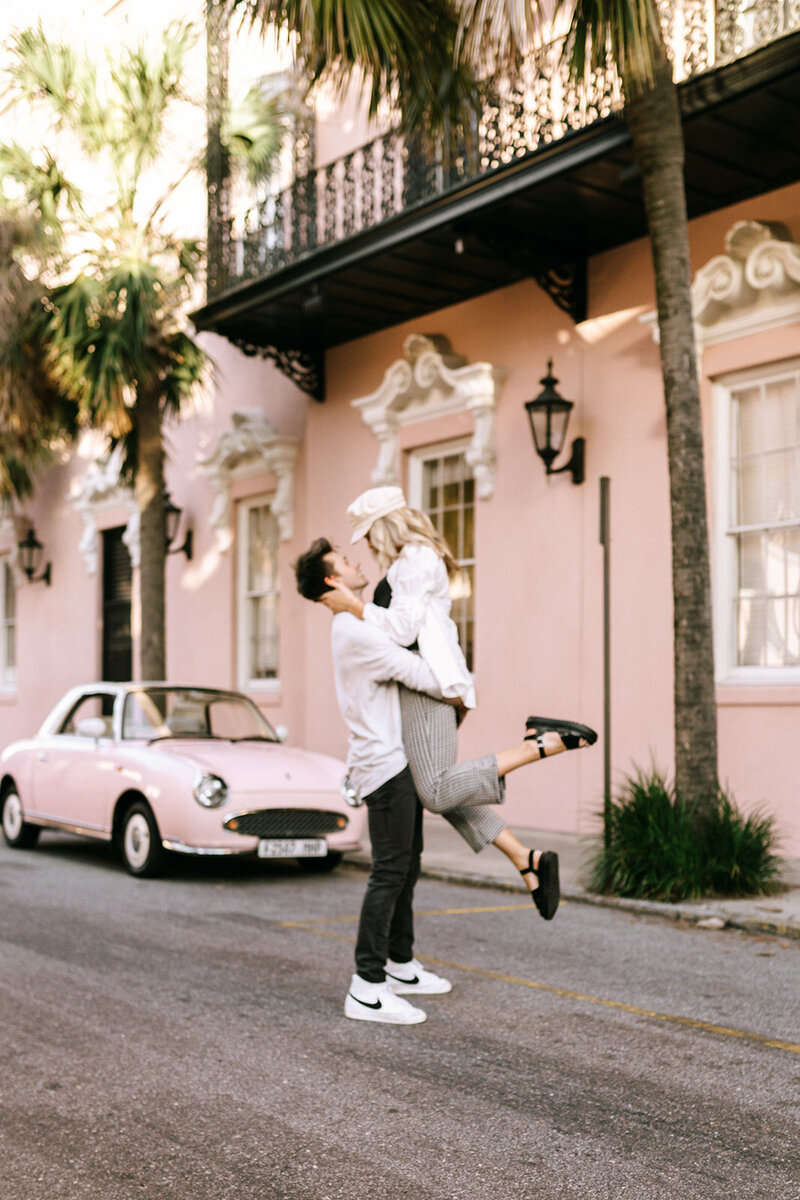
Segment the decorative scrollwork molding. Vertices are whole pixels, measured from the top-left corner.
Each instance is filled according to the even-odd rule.
[[[294,468],[299,444],[297,438],[278,435],[260,408],[232,413],[232,427],[222,434],[212,452],[197,459],[208,474],[216,496],[210,519],[221,552],[227,551],[232,544],[230,482],[238,475],[250,473],[255,469],[268,469],[276,475],[278,484],[270,505],[277,522],[281,540],[289,541],[293,534],[294,510]]]
[[[800,319],[800,245],[794,243],[788,230],[782,225],[749,220],[736,223],[729,231],[725,240],[725,254],[716,256],[697,272],[692,289],[694,314],[701,343],[728,340],[732,337]]]
[[[404,341],[404,357],[395,361],[386,371],[382,383],[374,393],[351,401],[379,443],[378,461],[371,477],[375,485],[393,485],[399,483],[399,459],[398,436],[401,426],[447,413],[470,412],[474,421],[474,431],[466,457],[473,470],[478,498],[487,499],[493,494],[495,473],[495,410],[504,373],[487,362],[468,364],[465,358],[454,354],[446,338],[439,335],[428,336],[413,334]]]
[[[105,457],[96,459],[83,478],[74,488],[71,501],[82,517],[85,526],[78,547],[85,560],[87,572],[91,576],[97,573],[99,564],[99,542],[98,517],[101,512],[110,508],[123,507],[129,514],[122,540],[128,549],[133,567],[138,567],[140,560],[140,516],[133,489],[120,483],[121,453],[119,449]]]
[[[788,229],[781,224],[746,220],[732,226],[725,238],[725,253],[712,258],[696,273],[692,287],[692,300],[697,342],[701,347],[730,340],[800,320],[800,246],[794,242]],[[640,320],[651,327],[654,340],[658,341],[657,315],[654,310],[642,315]]]

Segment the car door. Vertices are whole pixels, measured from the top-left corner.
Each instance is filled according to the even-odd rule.
[[[113,708],[116,694],[100,691],[87,692],[77,700],[55,733],[42,738],[35,754],[32,785],[33,791],[31,807],[38,817],[90,833],[109,832],[114,793],[117,786],[116,769],[116,746],[113,736]],[[80,722],[87,717],[103,720],[107,736],[93,736],[80,732]]]

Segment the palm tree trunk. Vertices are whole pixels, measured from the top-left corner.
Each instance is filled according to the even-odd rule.
[[[230,168],[229,157],[222,140],[223,121],[228,101],[229,34],[230,13],[228,5],[217,0],[206,0],[206,60],[207,72],[206,95],[207,133],[206,166],[207,186],[207,295],[211,299],[228,285],[230,268]]]
[[[675,782],[677,795],[686,800],[698,800],[700,812],[714,801],[717,793],[717,716],[714,677],[709,548],[701,416],[691,299],[691,274],[684,176],[684,142],[677,91],[669,64],[663,56],[652,87],[626,92],[626,116],[638,165],[641,170],[654,267],[662,372],[666,405],[672,532],[672,570],[674,605],[674,670]]]
[[[136,474],[136,495],[140,518],[140,596],[141,618],[140,670],[143,680],[162,680],[166,678],[165,643],[165,562],[166,540],[164,504],[164,454],[159,399],[158,394],[142,386],[136,397],[136,423],[138,435],[138,456]]]

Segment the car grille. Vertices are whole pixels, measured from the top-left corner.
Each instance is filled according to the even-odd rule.
[[[334,811],[310,809],[292,809],[288,808],[259,810],[235,814],[227,818],[224,823],[225,828],[243,835],[263,837],[298,838],[317,836],[346,829],[349,819],[342,814]]]

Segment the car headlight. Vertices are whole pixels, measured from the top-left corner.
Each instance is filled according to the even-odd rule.
[[[213,808],[218,807],[224,803],[228,796],[228,787],[224,780],[215,775],[203,774],[196,777],[193,789],[194,797],[199,804],[207,808]]]
[[[343,777],[340,786],[340,793],[347,804],[352,807],[358,807],[362,806],[363,802],[358,796],[354,788],[351,783],[349,774]]]

